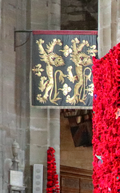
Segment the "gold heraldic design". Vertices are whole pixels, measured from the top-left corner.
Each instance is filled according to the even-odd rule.
[[[88,41],[84,40],[83,39],[81,43],[78,39],[79,38],[75,38],[71,40],[71,46],[65,45],[63,49],[61,49],[62,45],[62,41],[59,39],[54,39],[46,45],[46,48],[43,47],[44,42],[45,43],[43,39],[40,39],[36,41],[39,51],[40,55],[40,61],[43,61],[46,66],[46,74],[47,76],[42,75],[43,71],[44,73],[45,68],[41,68],[43,64],[37,64],[32,70],[35,74],[35,75],[40,77],[39,86],[39,90],[44,94],[37,94],[36,98],[39,102],[44,104],[45,103],[49,100],[52,104],[58,105],[58,101],[62,99],[62,98],[58,96],[61,91],[65,98],[66,96],[66,103],[73,105],[77,104],[79,102],[85,104],[86,99],[86,95],[88,94],[92,96],[93,94],[93,83],[92,83],[87,86],[87,82],[92,80],[91,79],[92,75],[91,68],[88,66],[92,65],[92,56],[96,56],[97,50],[95,45],[90,46]],[[56,68],[58,67],[66,65],[64,59],[65,58],[69,57],[70,55],[70,59],[73,63],[75,68],[75,74],[73,70],[73,65],[69,65],[67,68],[67,72],[65,75],[62,70]],[[59,52],[63,53],[64,57],[56,53],[55,53],[54,49],[57,44],[60,47]],[[74,87],[74,94],[72,97],[70,94],[71,90],[72,90],[70,82],[75,84]],[[87,48],[87,53],[83,53],[83,48]],[[62,88],[58,87],[57,82],[58,84],[58,80],[60,84],[61,82]],[[67,82],[65,81],[67,78]]]

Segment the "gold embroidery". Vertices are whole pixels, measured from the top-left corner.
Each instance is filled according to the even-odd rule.
[[[96,45],[93,45],[89,47],[91,48],[87,50],[88,54],[92,56],[96,56],[97,51],[98,52],[96,48]]]
[[[88,84],[88,88],[86,90],[88,91],[88,95],[89,93],[92,97],[93,95],[94,86],[92,82],[89,86]]]
[[[72,66],[69,66],[67,69],[68,75],[67,76],[70,81],[74,83],[75,79],[76,76],[73,76],[72,70]]]
[[[93,83],[87,86],[88,80],[90,83],[92,75],[91,69],[88,65],[92,65],[92,61],[91,56],[95,56],[97,52],[96,47],[95,45],[90,46],[88,41],[84,40],[81,42],[77,39],[79,38],[75,38],[71,40],[72,45],[71,46],[65,45],[63,50],[59,50],[66,57],[70,56],[70,60],[72,61],[74,65],[70,65],[67,69],[67,74],[65,74],[60,70],[56,70],[54,73],[54,68],[65,65],[65,63],[62,57],[54,52],[54,47],[57,45],[62,47],[62,43],[60,39],[54,39],[50,43],[46,44],[46,50],[43,46],[44,42],[44,40],[40,39],[36,41],[38,45],[40,60],[45,62],[46,68],[46,75],[48,76],[42,76],[42,72],[44,71],[41,64],[37,64],[32,70],[35,74],[36,75],[40,77],[39,87],[38,87],[42,94],[37,94],[37,100],[41,103],[45,103],[49,100],[52,104],[58,105],[57,101],[62,99],[58,96],[62,90],[62,94],[67,97],[66,98],[66,102],[72,104],[70,105],[74,105],[80,102],[84,104],[85,104],[87,94],[93,96]],[[74,94],[75,95],[71,96],[67,93],[70,93],[72,89],[69,85],[69,84],[63,82],[65,82],[65,78],[66,78],[71,82],[75,84],[74,87]],[[57,84],[58,80],[61,84],[63,84],[62,88],[57,88]],[[83,51],[84,47],[87,50],[85,54]],[[73,68],[75,65],[75,69]]]
[[[40,76],[41,76],[41,72],[43,72],[45,70],[41,68],[42,66],[43,65],[39,64],[35,66],[36,67],[31,70],[35,72],[35,75]]]
[[[85,87],[87,84],[88,79],[90,82],[91,78],[91,74],[92,76],[91,69],[88,67],[86,67],[83,71],[83,67],[87,66],[92,65],[92,58],[91,60],[90,55],[86,55],[88,54],[82,52],[82,51],[85,46],[88,47],[89,47],[89,45],[88,41],[83,40],[82,43],[76,38],[71,41],[72,43],[72,47],[73,49],[71,55],[70,53],[71,59],[75,65],[76,76],[73,76],[72,72],[71,74],[71,69],[73,68],[67,67],[70,68],[68,72],[68,77],[69,81],[71,78],[73,82],[76,81],[78,81],[77,82],[74,87],[74,94],[71,98],[69,94],[66,98],[66,102],[71,104],[74,105],[79,102],[81,102],[85,104],[86,97],[86,93],[84,92],[88,91]],[[88,52],[92,54],[95,52],[96,53],[95,47],[93,46],[92,45],[88,51]],[[91,92],[89,92],[87,93],[91,95],[92,90]],[[87,73],[86,75],[86,71],[89,71],[88,75]],[[82,93],[83,90],[83,95]]]
[[[39,89],[43,92],[44,90],[44,94],[43,96],[40,94],[37,95],[37,100],[42,103],[46,103],[47,99],[48,101],[48,97],[51,102],[57,105],[56,101],[62,99],[58,97],[59,92],[57,92],[57,88],[56,77],[57,72],[61,73],[60,74],[59,77],[59,81],[65,82],[64,81],[64,79],[65,75],[59,70],[55,72],[55,77],[53,74],[53,66],[60,66],[64,65],[64,61],[63,61],[62,57],[57,54],[53,52],[55,45],[57,45],[61,46],[62,44],[61,40],[57,39],[52,39],[54,40],[47,45],[46,46],[46,52],[45,49],[43,47],[44,40],[40,39],[37,41],[36,42],[38,45],[40,56],[41,59],[40,60],[45,62],[46,64],[46,71],[47,77],[43,76],[40,80]],[[54,82],[55,84],[55,89],[53,99],[52,96],[54,86]],[[35,68],[34,67],[33,71],[36,72],[34,69],[37,69]],[[54,81],[55,78],[55,82]]]
[[[64,50],[59,50],[63,52],[65,57],[67,57],[71,52],[72,54],[72,49],[68,47],[70,46],[66,45],[65,47],[64,45]]]
[[[65,95],[65,96],[71,91],[71,87],[69,87],[66,83],[64,84],[62,89],[60,88],[58,89],[63,91],[63,95]]]

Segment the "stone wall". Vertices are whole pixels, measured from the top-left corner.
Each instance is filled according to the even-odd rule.
[[[120,26],[119,15],[120,14],[119,7],[119,1],[109,0],[111,1],[103,0],[99,0],[98,3],[99,10],[98,17],[98,37],[99,53],[99,57],[101,57],[105,55],[109,50],[111,48],[118,43],[120,39],[119,36],[120,32],[119,30]]]
[[[15,139],[20,145],[19,155],[20,161],[20,169],[24,171],[25,164],[29,162],[29,158],[27,152],[29,151],[29,147],[28,143],[29,137],[28,133],[29,127],[29,100],[28,95],[29,89],[28,84],[29,86],[29,79],[27,79],[29,72],[29,67],[26,58],[26,46],[21,50],[20,48],[16,48],[16,52],[14,49],[14,30],[21,29],[26,29],[27,23],[26,16],[27,18],[27,1],[3,0],[5,1],[0,1],[0,61],[0,193],[4,193],[8,192],[9,177],[8,177],[11,164],[12,154],[12,144]],[[18,43],[22,43],[27,37],[23,36]],[[25,178],[25,182],[27,183],[27,178]]]
[[[98,11],[98,1],[94,0],[74,0],[75,1],[69,0],[70,1],[65,0],[61,0],[61,29],[66,30],[97,30],[98,24],[97,25],[98,21],[97,23],[98,17],[97,19]]]
[[[34,30],[49,30],[47,29],[55,30],[60,29],[60,9],[61,3],[60,5],[60,0],[49,0],[41,1],[43,0],[37,1],[39,0],[31,0],[31,29]]]
[[[120,8],[120,2],[118,0],[117,2],[117,11],[118,9],[117,14],[117,43],[119,43],[120,41],[120,10],[119,12]]]

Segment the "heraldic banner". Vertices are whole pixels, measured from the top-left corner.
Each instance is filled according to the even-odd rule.
[[[49,108],[71,108],[92,109],[93,93],[93,89],[92,64],[92,58],[93,56],[97,57],[97,31],[51,31],[33,31],[32,56],[32,106],[39,106]]]

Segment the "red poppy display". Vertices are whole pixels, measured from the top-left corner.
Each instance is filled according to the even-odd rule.
[[[101,59],[97,59],[93,56],[93,80],[94,86],[93,107],[93,141],[92,139],[93,147],[93,177],[94,193],[115,193],[120,192],[120,111],[120,71],[120,44],[118,44],[112,49],[103,57]]]
[[[47,187],[46,192],[49,193],[59,193],[60,191],[59,187],[58,176],[56,172],[56,167],[55,154],[54,156],[55,151],[54,148],[50,147],[49,148],[47,151]]]

